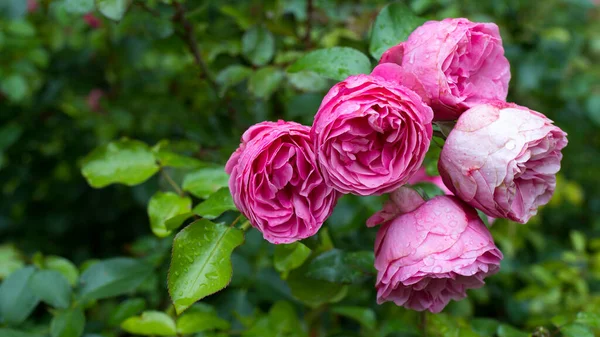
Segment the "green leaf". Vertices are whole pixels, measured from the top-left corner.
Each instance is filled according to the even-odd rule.
[[[150,225],[153,233],[158,237],[167,237],[172,232],[166,228],[166,221],[176,216],[188,213],[191,209],[192,202],[190,198],[181,196],[173,192],[165,192],[157,191],[151,198],[148,204],[147,210],[150,220]]]
[[[281,336],[294,337],[303,337],[307,335],[299,321],[298,316],[294,308],[290,303],[282,301],[278,301],[270,309],[268,316],[264,316],[255,321],[253,325],[241,335],[244,337],[253,337],[257,336],[266,337],[277,337]]]
[[[174,240],[172,258],[168,279],[168,289],[177,313],[181,313],[197,301],[226,287],[232,277],[231,252],[244,241],[244,236],[242,231],[235,228],[212,223],[204,218],[191,224],[179,232]]]
[[[482,318],[475,318],[471,320],[471,325],[474,331],[478,333],[482,336],[493,336],[497,330],[500,323],[496,319]]]
[[[165,221],[165,228],[170,232],[180,227],[185,221],[186,220],[195,215],[194,214],[194,213],[190,211],[191,212],[186,212],[175,216],[170,218]]]
[[[337,81],[341,81],[351,75],[362,74],[367,74],[371,72],[371,63],[366,55],[355,49],[347,47],[334,47],[330,48],[315,50],[305,55],[298,60],[287,69],[288,72],[293,73],[304,71],[311,71],[320,75]]]
[[[120,21],[123,17],[127,9],[131,2],[131,0],[95,0],[96,5],[99,11],[106,17],[112,20],[116,21]]]
[[[363,326],[369,329],[375,329],[376,325],[376,317],[374,312],[372,309],[368,308],[352,306],[339,306],[337,307],[333,307],[331,311],[336,314],[351,318],[359,322]]]
[[[373,25],[370,41],[369,51],[375,59],[380,59],[382,55],[387,49],[396,45],[401,42],[405,41],[412,32],[418,27],[423,24],[426,20],[415,15],[410,8],[403,3],[397,2],[388,5],[381,10],[376,19]]]
[[[29,282],[29,286],[34,294],[46,303],[57,308],[65,309],[70,305],[72,291],[67,279],[58,271],[50,270],[39,270],[32,276]]]
[[[565,315],[557,315],[551,318],[551,322],[556,326],[559,327],[564,325],[572,321],[573,320],[569,317]]]
[[[217,75],[216,79],[217,83],[221,86],[221,96],[230,88],[238,84],[244,80],[252,74],[252,69],[238,64],[234,64],[225,68]]]
[[[290,244],[284,244],[276,245],[274,253],[274,263],[275,269],[282,273],[286,276],[290,271],[295,269],[299,267],[307,260],[311,253],[311,249],[299,242],[295,242]]]
[[[351,255],[339,249],[332,249],[317,256],[308,266],[307,276],[311,278],[337,283],[357,283],[363,281],[369,271],[364,268],[371,268],[372,264],[365,266],[365,258],[367,262],[371,256],[373,256],[371,252]]]
[[[250,62],[256,66],[262,66],[267,64],[273,58],[275,51],[275,40],[271,32],[262,26],[258,26],[250,29],[251,30],[246,31],[242,38],[242,53]]]
[[[28,83],[25,77],[18,75],[11,75],[7,77],[2,79],[0,83],[0,90],[13,102],[18,102],[24,99],[27,95],[29,91]]]
[[[109,325],[114,326],[120,325],[124,320],[130,317],[138,314],[142,312],[146,307],[146,303],[145,299],[141,298],[131,298],[133,299],[128,299],[119,304],[110,315],[108,321]]]
[[[84,330],[85,324],[85,316],[81,308],[73,308],[58,312],[53,318],[50,324],[50,333],[51,337],[77,337],[81,336]]]
[[[5,337],[43,337],[42,335],[34,333],[24,332],[12,329],[4,328],[0,328],[0,336]]]
[[[170,316],[162,312],[156,311],[145,311],[139,316],[134,316],[127,319],[121,324],[121,328],[127,332],[133,334],[151,336],[155,335],[164,336],[172,336],[177,334],[175,322],[173,320]]]
[[[79,272],[76,266],[69,260],[59,256],[45,256],[43,267],[46,269],[53,270],[60,272],[68,281],[71,286],[73,286],[77,283],[79,276]]]
[[[577,315],[576,322],[579,323],[591,326],[592,327],[598,329],[600,328],[600,314],[591,312],[579,312]]]
[[[5,278],[12,273],[17,270],[21,269],[24,265],[23,258],[20,253],[13,245],[9,244],[0,245],[0,280]]]
[[[249,92],[253,94],[256,98],[266,99],[270,97],[278,88],[280,84],[284,77],[284,73],[278,68],[270,66],[260,69],[251,75],[248,84],[248,88]]]
[[[220,189],[220,188],[228,186],[229,175],[225,172],[223,167],[217,167],[213,168],[203,168],[191,173],[187,174],[184,178],[182,186],[184,190],[189,192],[195,196],[204,199],[208,198],[213,193]]]
[[[311,71],[300,71],[300,72],[288,74],[288,79],[290,83],[295,88],[302,91],[309,92],[318,92],[326,90],[330,87],[329,80]]]
[[[508,325],[504,324],[500,324],[502,325],[498,326],[497,333],[498,337],[529,337],[529,334],[528,334]]]
[[[581,232],[580,231],[572,230],[570,233],[571,243],[573,247],[576,252],[583,253],[585,252],[586,244],[586,239],[585,235]]]
[[[187,168],[198,168],[202,167],[207,166],[207,164],[197,159],[179,154],[174,152],[163,150],[157,150],[153,149],[154,154],[160,165],[164,167]]]
[[[209,196],[208,199],[194,207],[193,212],[198,215],[199,215],[208,219],[212,219],[216,218],[226,211],[237,210],[228,187],[224,187]]]
[[[215,330],[226,330],[230,328],[229,322],[221,318],[212,310],[191,310],[192,308],[183,314],[178,318],[176,323],[177,329],[177,333],[183,335],[188,334],[192,334],[204,331]]]
[[[594,333],[593,332],[588,326],[578,323],[572,323],[561,327],[560,330],[563,336],[566,337],[594,337]]]
[[[23,127],[16,123],[7,123],[0,128],[0,151],[5,150],[15,143],[20,138],[23,131]],[[7,245],[1,245],[0,248]]]
[[[85,14],[91,12],[95,9],[94,6],[94,0],[65,0],[64,5],[67,11],[72,13],[79,14]]]
[[[28,284],[35,271],[34,267],[29,266],[14,272],[8,276],[0,286],[0,315],[6,323],[17,325],[25,321],[39,302],[39,298],[29,289]]]
[[[112,297],[131,292],[137,288],[152,272],[152,266],[138,260],[130,258],[112,258],[95,263],[84,271],[80,279],[81,286],[80,293],[81,300],[91,300]]]
[[[325,281],[310,278],[306,276],[307,266],[306,264],[301,267],[290,272],[287,282],[291,290],[292,295],[306,304],[312,307],[317,307],[325,303],[334,303],[339,301],[345,297],[348,290],[347,286]]]
[[[148,179],[158,171],[159,167],[151,150],[145,143],[134,140],[122,139],[97,148],[85,157],[83,161],[82,173],[88,182],[92,187],[99,188],[115,183],[121,183],[129,186],[133,186],[142,183]]]

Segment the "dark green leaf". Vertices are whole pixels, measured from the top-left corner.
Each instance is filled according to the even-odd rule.
[[[106,186],[113,183],[121,183],[129,186],[133,186],[142,183],[148,179],[158,171],[159,167],[151,150],[147,145],[139,141],[123,139],[119,141],[109,143],[96,149],[86,156],[83,161],[82,173],[92,187],[99,188]]]
[[[325,303],[334,303],[339,301],[346,296],[348,289],[347,287],[339,284],[307,277],[306,275],[307,269],[307,264],[290,272],[287,282],[291,290],[293,296],[312,307],[316,307]]]
[[[406,40],[412,31],[425,22],[425,20],[414,15],[410,8],[401,2],[396,2],[388,5],[381,10],[376,19],[373,25],[370,42],[369,51],[375,59],[379,59],[387,49],[398,44]]]
[[[61,311],[56,314],[53,318],[50,324],[50,333],[51,337],[77,337],[81,336],[84,330],[85,324],[85,316],[81,308],[72,308],[70,309]]]
[[[299,242],[288,244],[284,244],[276,245],[274,255],[274,265],[277,270],[283,273],[287,276],[290,271],[295,269],[301,266],[311,254],[311,250],[303,244]]]
[[[352,306],[340,306],[332,308],[332,312],[343,316],[351,318],[359,322],[363,326],[369,329],[375,329],[376,321],[376,317],[374,312],[372,309],[368,308]]]
[[[572,323],[564,326],[560,327],[561,334],[565,337],[594,337],[594,333],[593,332],[588,326],[578,323]]]
[[[35,271],[35,267],[25,267],[10,274],[0,286],[0,315],[6,323],[18,325],[23,322],[28,317],[39,302],[39,298],[35,295],[28,286],[29,282]]]
[[[209,196],[208,199],[194,207],[193,212],[198,215],[199,215],[208,219],[212,219],[216,218],[226,211],[236,210],[236,206],[234,205],[233,200],[228,187],[224,187]]]
[[[127,332],[134,334],[140,335],[153,336],[157,335],[162,336],[172,336],[177,334],[175,323],[172,318],[163,312],[155,311],[145,311],[139,316],[134,316],[127,319],[121,323],[121,328]]]
[[[255,96],[259,98],[266,99],[268,98],[276,91],[284,77],[283,72],[278,68],[269,66],[260,69],[251,75],[248,84],[248,90]]]
[[[177,313],[181,313],[197,301],[226,287],[232,277],[232,270],[230,257],[233,250],[243,242],[244,238],[243,232],[235,228],[212,223],[204,218],[191,224],[178,233],[174,240],[171,265],[169,271],[168,288]]]
[[[152,266],[138,260],[130,258],[113,258],[95,263],[83,272],[80,279],[81,287],[79,296],[84,300],[91,300],[117,296],[123,294],[128,293],[134,290],[152,273]]]
[[[33,293],[43,301],[48,304],[57,308],[65,309],[69,306],[72,292],[68,281],[60,272],[52,270],[38,270],[31,278],[29,282],[29,286]]]
[[[374,255],[368,251],[359,255],[350,255],[342,250],[332,249],[318,256],[309,263],[307,276],[311,278],[337,283],[357,283],[363,281],[370,271],[364,268],[371,268],[372,264],[365,263]]]
[[[116,21],[120,21],[123,17],[127,9],[131,2],[131,0],[95,0],[96,5],[98,9],[103,15],[112,20]]]
[[[341,81],[351,75],[362,74],[367,74],[371,72],[371,64],[367,56],[355,49],[347,47],[335,47],[331,48],[323,49],[313,51],[305,55],[289,67],[286,71],[293,73],[304,71],[311,71],[324,77],[339,81]]]
[[[184,197],[172,192],[162,192],[158,191],[153,195],[148,204],[147,210],[150,220],[150,225],[153,233],[159,237],[166,237],[172,232],[168,228],[167,230],[166,221],[176,216],[189,213],[191,209],[192,202],[189,197]]]
[[[238,84],[244,80],[252,74],[252,69],[238,64],[234,64],[224,69],[217,75],[216,79],[217,83],[221,86],[221,96],[230,88]]]
[[[111,314],[108,320],[108,323],[113,326],[119,325],[126,319],[130,317],[138,314],[142,312],[146,307],[146,301],[142,298],[131,298],[133,299],[128,299],[119,304],[119,305]]]
[[[203,168],[186,175],[183,181],[183,189],[200,198],[205,199],[221,188],[228,186],[229,176],[225,171],[223,167],[217,167],[213,168]]]
[[[290,83],[297,89],[308,92],[317,92],[327,90],[330,86],[330,81],[323,77],[311,71],[300,71],[300,72],[288,74],[288,78]]]
[[[250,62],[256,66],[262,66],[267,64],[273,58],[275,51],[275,39],[269,30],[261,26],[253,27],[245,33],[242,39],[242,53]]]

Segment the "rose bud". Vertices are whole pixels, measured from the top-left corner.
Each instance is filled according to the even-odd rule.
[[[311,133],[320,170],[328,184],[342,193],[352,193],[358,195],[371,195],[387,193],[396,189],[407,181],[421,166],[432,136],[432,111],[415,92],[397,83],[386,80],[382,75],[354,75],[333,86],[323,100],[315,117]]]
[[[510,77],[510,65],[505,56],[498,27],[493,23],[475,23],[463,18],[450,18],[442,21],[429,21],[412,32],[406,41],[387,50],[380,59],[380,63],[395,63],[401,65],[406,73],[410,73],[422,83],[416,84],[412,81],[402,83],[420,94],[424,92],[423,100],[431,106],[435,113],[434,120],[455,120],[462,112],[476,104],[489,100],[497,99],[502,100],[506,99]]]
[[[489,231],[478,216],[476,211],[454,196],[441,196],[425,201],[413,190],[402,186],[398,205],[399,215],[383,223],[378,232],[375,247],[375,266],[378,272],[376,284],[378,304],[391,301],[400,306],[419,311],[428,310],[433,313],[441,312],[451,299],[460,300],[466,297],[466,290],[481,287],[484,283],[484,278],[497,272],[503,255],[495,245]]]
[[[226,165],[226,172],[230,175],[229,186],[235,205],[263,235],[266,240],[276,244],[293,242],[314,235],[320,228],[332,211],[338,198],[338,193],[326,185],[316,166],[315,156],[309,134],[310,128],[294,122],[262,122],[251,127],[243,134],[240,146],[232,155]]]
[[[462,114],[453,130],[449,134],[441,153],[438,168],[445,184],[452,192],[466,202],[492,217],[505,218],[522,223],[526,222],[537,213],[537,208],[547,203],[555,190],[556,174],[559,170],[562,157],[561,151],[567,144],[566,134],[541,113],[514,104],[502,102],[494,102],[473,107]]]

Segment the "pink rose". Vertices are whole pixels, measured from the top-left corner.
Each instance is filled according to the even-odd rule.
[[[444,193],[448,195],[454,194],[447,188],[443,182],[442,178],[439,176],[431,176],[427,174],[425,168],[421,167],[408,181],[409,184],[417,184],[422,182],[426,182],[431,183],[435,185],[441,189]]]
[[[464,111],[476,104],[484,101],[496,99],[502,100],[506,99],[510,77],[510,65],[505,56],[498,27],[493,23],[475,23],[463,18],[449,19],[441,21],[429,21],[412,32],[407,41],[391,48],[382,55],[380,63],[395,63],[401,65],[405,72],[413,74],[421,83],[415,88],[412,82],[404,85],[420,93],[421,87],[425,93],[423,98],[435,111],[435,120],[454,120]]]
[[[495,102],[474,107],[464,112],[455,127],[450,133],[443,148],[438,165],[439,170],[445,184],[458,197],[492,217],[505,218],[522,223],[526,222],[537,213],[537,208],[547,203],[553,194],[556,183],[556,174],[559,170],[562,157],[561,151],[567,144],[566,133],[552,124],[553,122],[542,114],[514,104],[502,102]]]
[[[230,176],[229,185],[234,202],[237,207],[263,235],[271,244],[290,243],[314,235],[331,213],[337,201],[338,193],[326,185],[316,166],[315,156],[309,134],[310,128],[294,122],[262,122],[251,127],[244,133],[240,146],[232,155],[226,165],[226,171]]]
[[[84,21],[89,25],[87,26],[89,26],[94,29],[100,28],[102,25],[102,21],[91,13],[88,13],[83,16]]]
[[[317,161],[324,178],[328,184],[340,192],[361,195],[381,194],[395,190],[404,183],[418,170],[428,149],[432,134],[432,111],[415,92],[399,84],[389,81],[378,75],[355,75],[348,78],[332,87],[323,100],[314,120],[311,137],[315,145]]]
[[[497,272],[503,255],[496,247],[489,231],[478,216],[475,210],[453,196],[438,196],[425,202],[419,198],[418,193],[402,186],[404,197],[398,207],[404,210],[409,210],[384,223],[379,230],[375,245],[375,266],[378,272],[376,284],[378,304],[391,300],[398,305],[418,311],[428,310],[434,313],[440,312],[451,300],[459,300],[466,297],[466,290],[481,287],[484,283],[484,278]]]
[[[38,0],[27,0],[26,5],[27,3],[27,12],[30,13],[37,11],[38,7],[39,9],[39,5],[37,1]]]
[[[98,112],[101,110],[100,101],[103,96],[104,96],[104,91],[100,89],[92,89],[89,93],[87,97],[87,104],[91,111]]]

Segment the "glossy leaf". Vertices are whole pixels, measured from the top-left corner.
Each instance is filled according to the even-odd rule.
[[[123,17],[127,9],[131,2],[131,0],[95,0],[96,5],[98,9],[103,15],[112,20],[116,21],[120,21]]]
[[[311,253],[311,251],[308,247],[303,244],[299,242],[288,244],[281,244],[275,246],[274,257],[274,265],[277,270],[287,275],[290,271],[295,269],[299,267],[307,260]]]
[[[256,66],[262,66],[267,64],[273,58],[275,51],[275,40],[271,32],[267,29],[261,26],[258,26],[246,31],[242,39],[242,53],[250,62]]]
[[[191,224],[179,232],[174,240],[172,257],[168,280],[168,289],[177,313],[181,313],[197,301],[226,287],[232,277],[232,270],[230,257],[233,250],[243,242],[244,238],[243,232],[235,228],[212,223],[204,218]]]
[[[194,207],[193,212],[196,214],[208,219],[212,219],[216,218],[226,211],[237,210],[236,206],[234,205],[232,197],[228,187],[224,187],[209,196],[208,199]]]
[[[173,319],[165,313],[158,311],[145,311],[139,316],[134,316],[127,319],[121,323],[121,327],[123,330],[132,334],[140,335],[153,336],[157,335],[160,336],[172,336],[177,334],[175,323]]]
[[[146,307],[146,300],[142,298],[131,298],[133,299],[128,299],[119,304],[109,316],[108,323],[113,326],[119,325],[126,319],[142,312]]]
[[[42,301],[54,307],[65,309],[69,306],[71,298],[72,291],[67,279],[58,271],[50,270],[39,270],[34,273],[29,282],[29,287],[34,294]]]
[[[60,311],[54,316],[50,324],[50,333],[51,337],[80,337],[84,330],[86,318],[81,308],[71,308],[71,309]]]
[[[228,186],[229,176],[225,171],[223,167],[213,167],[209,168],[202,168],[186,175],[183,181],[183,189],[200,198],[205,199],[221,188]]]
[[[396,45],[401,42],[405,41],[414,30],[425,22],[425,20],[416,16],[406,4],[399,2],[395,2],[384,7],[379,13],[372,27],[369,50],[370,54],[376,59],[379,60],[383,53],[389,48]]]
[[[0,285],[0,315],[6,323],[16,325],[22,323],[28,317],[39,302],[39,298],[33,293],[29,287],[29,282],[36,271],[34,267],[25,267],[9,275]]]
[[[152,267],[145,263],[135,259],[129,258],[112,258],[95,263],[83,272],[80,279],[81,286],[79,295],[82,300],[90,300],[111,297],[131,292],[137,288],[152,272]]]
[[[148,179],[157,172],[159,168],[152,152],[148,146],[140,141],[123,139],[97,148],[85,157],[83,161],[82,173],[92,187],[99,188],[115,183],[119,183],[132,186],[142,183]]]
[[[266,99],[270,97],[277,89],[279,85],[282,81],[284,77],[284,73],[278,68],[268,66],[270,67],[264,67],[260,69],[251,75],[248,84],[248,88],[249,92],[255,96],[262,99]]]
[[[331,47],[333,48],[321,49],[310,52],[302,57],[290,66],[286,71],[293,73],[304,71],[311,71],[324,77],[339,81],[343,80],[350,75],[363,74],[367,74],[371,72],[371,63],[367,56],[355,49],[347,47]]]
[[[221,318],[213,311],[187,310],[189,311],[178,317],[176,324],[178,334],[191,334],[204,331],[217,330],[227,330],[230,326],[229,322]]]
[[[168,228],[167,230],[166,221],[176,216],[189,213],[191,209],[192,202],[190,198],[181,196],[173,192],[159,192],[161,191],[155,193],[149,201],[147,210],[150,220],[150,225],[153,233],[159,237],[166,237],[172,232]]]

